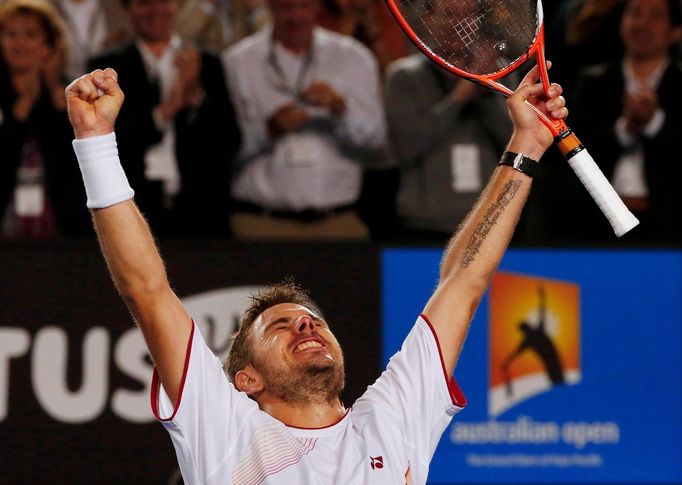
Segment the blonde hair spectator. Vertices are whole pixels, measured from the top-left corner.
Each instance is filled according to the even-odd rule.
[[[32,15],[37,18],[42,28],[46,41],[49,46],[66,54],[65,32],[66,28],[59,12],[52,3],[44,0],[7,0],[0,3],[0,34],[2,34],[6,22],[8,18],[14,15]]]
[[[64,33],[64,26],[57,9],[47,0],[8,0],[0,4],[0,111],[0,150],[2,161],[0,168],[0,239],[49,239],[65,235],[79,235],[89,230],[87,224],[88,212],[79,207],[83,191],[78,183],[78,174],[68,168],[73,155],[69,140],[71,133],[66,112],[64,76],[67,50]]]

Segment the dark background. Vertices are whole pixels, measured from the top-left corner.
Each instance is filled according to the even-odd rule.
[[[380,304],[379,247],[366,244],[243,244],[224,242],[192,242],[175,241],[160,243],[174,290],[182,297],[220,288],[248,285],[265,285],[293,275],[322,308],[345,352],[347,387],[341,399],[349,406],[380,373]],[[30,348],[23,356],[9,360],[9,397],[7,418],[0,423],[0,483],[176,483],[178,476],[174,450],[165,430],[156,422],[141,424],[131,423],[114,414],[109,403],[100,417],[84,424],[69,424],[56,421],[41,408],[31,385],[31,352]],[[113,348],[118,338],[132,326],[132,320],[112,284],[96,242],[76,242],[0,245],[0,326],[25,328],[33,338],[38,330],[47,326],[57,326],[67,331],[69,340],[68,384],[72,392],[81,386],[83,337],[92,327],[106,327],[111,334],[109,398],[114,390],[124,388],[139,392],[144,386],[117,368],[113,361]]]

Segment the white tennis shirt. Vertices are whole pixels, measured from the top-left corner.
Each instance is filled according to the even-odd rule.
[[[188,485],[200,484],[269,485],[280,484],[313,485],[426,484],[431,459],[442,434],[456,412],[462,409],[466,401],[454,380],[446,376],[437,338],[426,318],[421,315],[398,353],[392,357],[386,370],[365,392],[339,422],[324,428],[304,429],[287,426],[259,409],[257,403],[235,389],[226,377],[221,363],[206,345],[196,325],[192,330],[178,404],[175,410],[161,385],[155,369],[152,390],[152,406],[154,413],[170,433],[184,481]]]

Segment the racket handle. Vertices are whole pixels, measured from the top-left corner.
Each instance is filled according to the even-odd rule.
[[[586,149],[583,148],[572,155],[567,161],[606,217],[611,225],[616,235],[620,237],[639,224],[639,220],[630,212]]]

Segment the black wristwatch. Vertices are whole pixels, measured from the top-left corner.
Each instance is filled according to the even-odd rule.
[[[539,165],[538,161],[532,159],[522,154],[507,151],[503,153],[498,165],[503,165],[510,166],[519,171],[531,177],[534,175]]]

